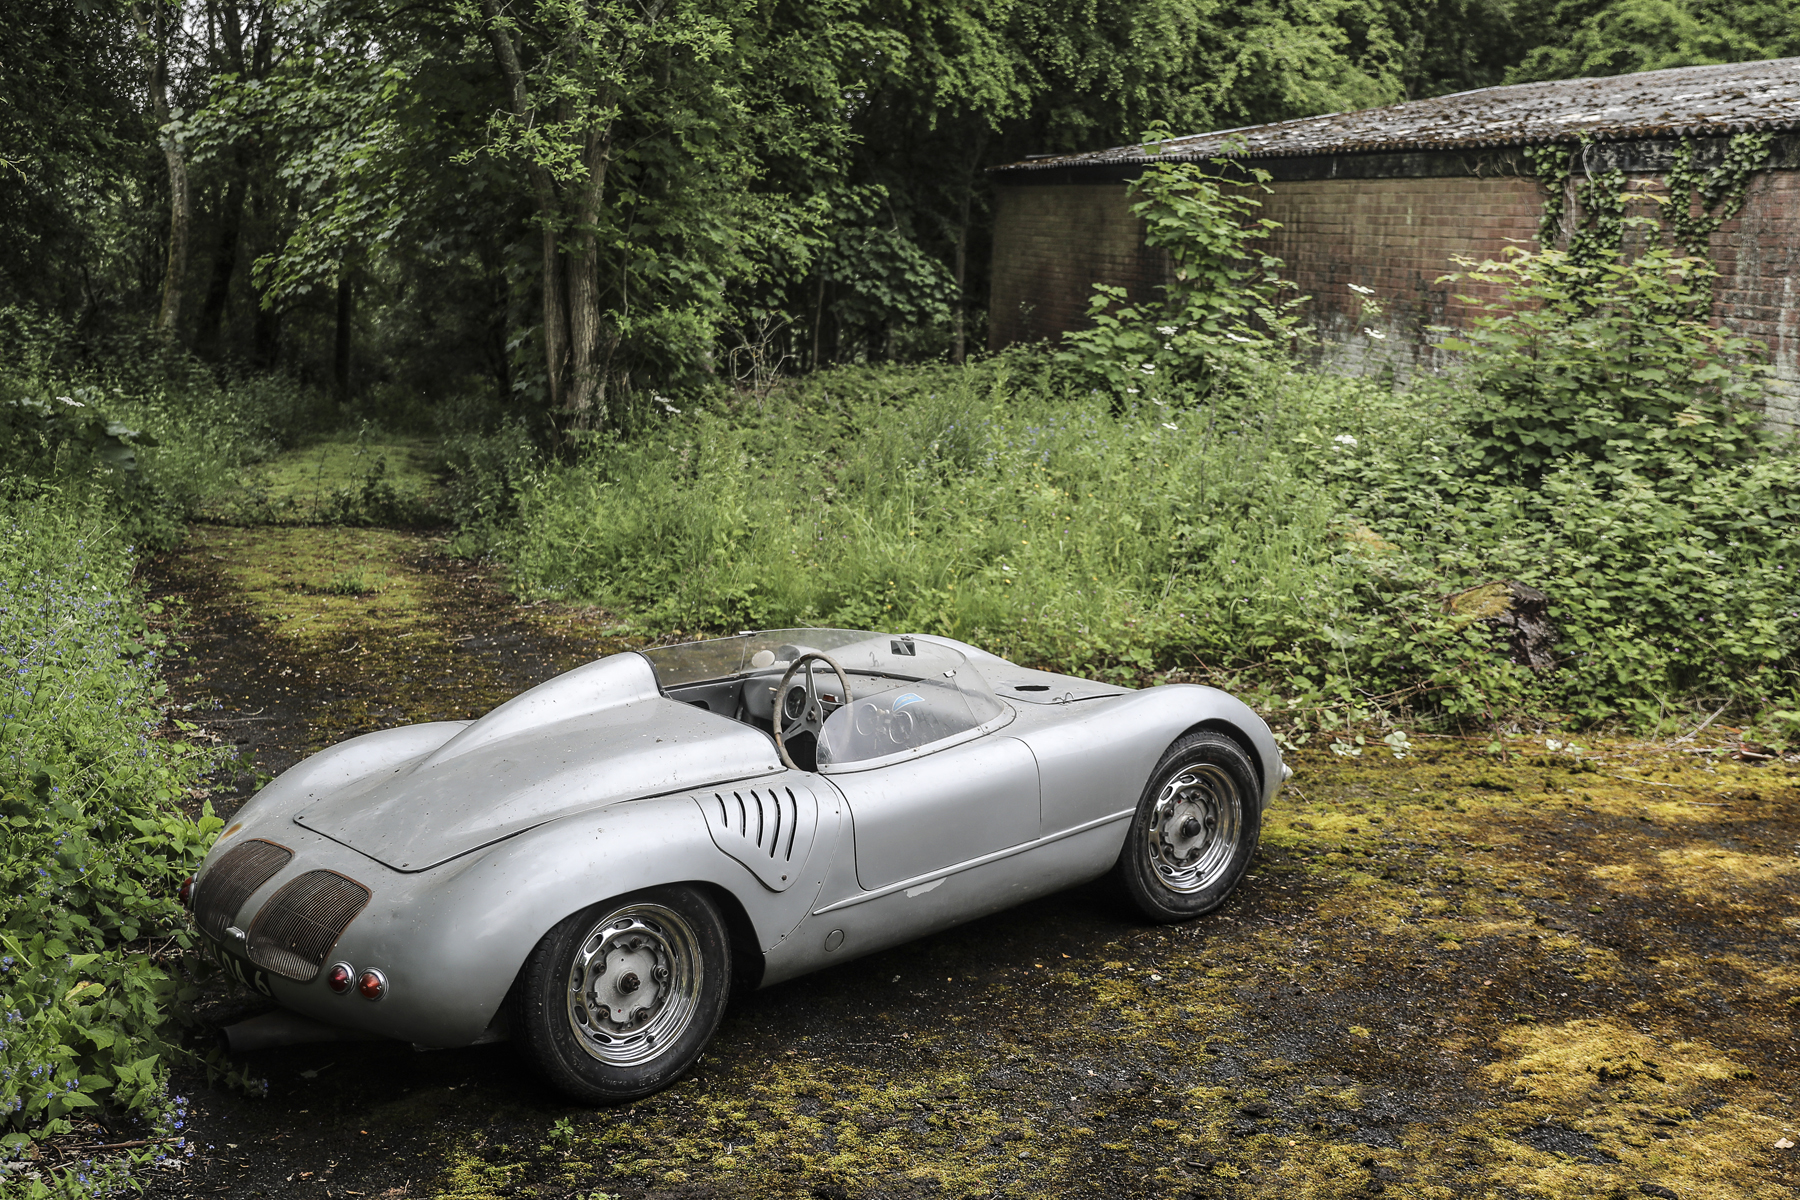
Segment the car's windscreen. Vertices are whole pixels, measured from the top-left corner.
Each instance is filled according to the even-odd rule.
[[[742,674],[786,669],[801,653],[812,651],[827,653],[847,671],[888,675],[909,679],[967,665],[964,656],[954,650],[905,637],[863,631],[823,628],[797,628],[748,633],[732,637],[653,648],[639,651],[651,664],[659,685],[666,691],[693,683],[725,679]]]
[[[863,696],[834,712],[824,723],[816,756],[821,769],[883,758],[927,747],[976,729],[999,714],[1002,706],[991,695],[967,694],[958,685],[966,668],[946,672],[939,678],[904,682],[871,696]]]
[[[821,769],[911,752],[982,727],[1008,712],[979,670],[960,652],[934,643],[866,631],[802,628],[761,632],[641,651],[665,690],[741,676],[766,675],[777,679],[805,652],[825,653],[849,674],[855,702],[834,711],[821,732],[817,757]],[[816,662],[813,672],[830,680],[830,668]]]

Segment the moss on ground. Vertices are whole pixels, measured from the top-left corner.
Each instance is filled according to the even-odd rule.
[[[897,955],[936,966],[930,986],[865,970],[855,986],[883,1013],[855,1033],[773,1048],[740,1018],[727,1024],[701,1077],[627,1110],[559,1113],[572,1131],[551,1153],[508,1155],[472,1141],[451,1146],[438,1194],[463,1198],[527,1194],[830,1196],[1138,1195],[1180,1197],[1627,1197],[1647,1184],[1686,1199],[1790,1196],[1799,1171],[1778,1140],[1795,1138],[1792,1023],[1800,997],[1788,955],[1800,858],[1800,799],[1794,767],[1738,764],[1727,751],[1603,741],[1577,752],[1514,741],[1508,763],[1446,738],[1405,760],[1298,755],[1297,786],[1271,812],[1261,861],[1237,900],[1217,917],[1092,948],[1033,945],[983,957],[978,936],[950,934]],[[898,1010],[905,996],[925,995],[932,1018],[920,1024]],[[806,1006],[806,981],[781,988],[787,1004]],[[1666,786],[1647,789],[1629,777],[1649,767]]]
[[[440,450],[431,440],[365,430],[326,436],[235,473],[235,485],[214,495],[202,509],[207,519],[244,524],[311,524],[337,522],[360,524],[429,524],[434,514],[437,478],[443,470]]]
[[[1800,1182],[1795,1096],[1800,977],[1791,949],[1800,925],[1800,766],[1739,760],[1726,732],[1710,745],[1509,738],[1500,757],[1478,740],[1416,736],[1409,757],[1298,752],[1294,783],[1269,812],[1258,862],[1222,912],[1186,925],[1151,929],[1120,915],[1098,889],[1082,889],[738,1000],[694,1078],[635,1106],[583,1111],[542,1093],[503,1046],[416,1056],[404,1048],[357,1048],[357,1070],[318,1071],[330,1051],[304,1047],[268,1058],[269,1101],[213,1099],[203,1119],[242,1129],[233,1142],[292,1131],[283,1153],[337,1191],[407,1184],[409,1197],[927,1197],[1014,1196],[1567,1198],[1675,1195],[1685,1200],[1789,1197]],[[520,686],[518,665],[483,640],[562,639],[529,669],[571,664],[615,647],[598,615],[510,605],[412,534],[315,529],[201,530],[172,573],[218,581],[194,609],[242,615],[242,655],[207,668],[195,694],[283,695],[310,746],[374,725],[481,712]],[[204,1162],[167,1195],[214,1192]],[[227,674],[260,663],[262,694]],[[360,572],[380,585],[359,592],[330,582]],[[332,1112],[333,1129],[306,1134],[307,1113]]]

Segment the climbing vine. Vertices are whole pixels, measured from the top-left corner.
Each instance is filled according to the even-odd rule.
[[[1742,209],[1751,179],[1771,158],[1773,136],[1765,132],[1745,132],[1730,136],[1720,161],[1711,167],[1699,167],[1693,139],[1683,139],[1664,178],[1670,197],[1665,216],[1668,237],[1691,257],[1709,258],[1709,237]],[[1626,223],[1626,176],[1622,170],[1614,169],[1587,174],[1574,189],[1579,220],[1569,239],[1568,252],[1575,261],[1591,261],[1620,252]],[[1531,174],[1547,189],[1539,226],[1539,245],[1549,248],[1560,239],[1576,164],[1586,147],[1584,142],[1523,147],[1522,154]],[[1660,235],[1653,228],[1652,243]]]
[[[1675,242],[1693,256],[1706,256],[1710,237],[1719,227],[1742,209],[1750,180],[1756,172],[1766,166],[1771,155],[1773,135],[1765,132],[1746,132],[1731,136],[1720,163],[1704,170],[1695,165],[1695,148],[1692,139],[1685,139],[1677,149],[1665,180],[1671,197],[1668,225]]]
[[[1610,169],[1586,176],[1575,189],[1580,221],[1569,237],[1568,256],[1571,262],[1580,266],[1598,265],[1616,258],[1623,248],[1627,206],[1632,198],[1627,191],[1627,177],[1621,169]]]
[[[1566,207],[1567,185],[1572,173],[1574,159],[1579,149],[1553,143],[1545,145],[1524,147],[1522,153],[1532,175],[1548,190],[1539,224],[1539,244],[1546,248],[1554,245],[1557,241]]]

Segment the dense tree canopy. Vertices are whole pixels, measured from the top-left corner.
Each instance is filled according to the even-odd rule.
[[[1516,81],[1800,53],[1800,32],[1780,0],[989,0],[446,0],[45,0],[0,14],[0,301],[54,311],[92,333],[143,328],[216,361],[283,366],[356,402],[416,403],[481,389],[574,426],[601,427],[705,375],[754,376],[859,357],[961,355],[981,341],[990,223],[985,168],[1026,155],[1117,144],[1154,123],[1196,132]]]

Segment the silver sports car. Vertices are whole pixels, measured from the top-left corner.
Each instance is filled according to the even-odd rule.
[[[446,1048],[511,1036],[550,1084],[581,1101],[624,1101],[668,1086],[692,1066],[718,1026],[730,989],[771,984],[1112,873],[1129,901],[1150,921],[1181,921],[1218,907],[1241,877],[1255,850],[1263,811],[1289,772],[1264,721],[1227,693],[1188,684],[1137,690],[1027,668],[946,638],[810,628],[772,631],[614,655],[582,666],[518,696],[476,721],[419,724],[353,738],[303,761],[266,787],[231,820],[190,886],[192,916],[228,971],[290,1010],[336,1027]]]

